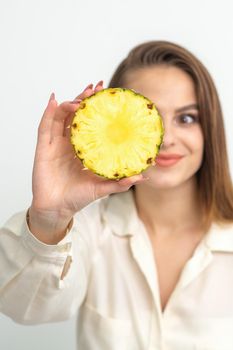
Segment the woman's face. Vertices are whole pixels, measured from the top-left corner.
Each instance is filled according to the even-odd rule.
[[[147,169],[145,173],[149,178],[147,184],[156,188],[164,189],[178,186],[188,181],[193,179],[202,162],[204,143],[202,130],[199,121],[199,114],[194,84],[190,76],[179,68],[160,65],[141,69],[130,73],[127,78],[127,87],[131,88],[147,97],[154,102],[163,120],[165,132],[163,143],[156,161],[156,165]]]

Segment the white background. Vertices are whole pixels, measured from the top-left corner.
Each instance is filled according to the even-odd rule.
[[[193,1],[183,0],[100,0],[96,1],[86,0],[81,1],[75,0],[0,0],[0,80],[1,124],[0,133],[0,225],[13,213],[28,207],[31,200],[31,173],[37,134],[37,127],[50,93],[55,91],[58,101],[74,98],[88,83],[95,83],[102,79],[107,84],[115,68],[133,46],[147,40],[159,39],[173,41],[186,47],[199,57],[209,70],[217,85],[224,111],[231,171],[233,175],[233,117],[232,113],[233,93],[232,85],[233,77],[233,41],[232,0],[197,0]],[[0,314],[0,350],[48,350],[75,349],[75,321],[71,320],[60,324],[33,326],[19,326]]]

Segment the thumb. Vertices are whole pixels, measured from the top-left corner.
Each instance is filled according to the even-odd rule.
[[[97,186],[96,193],[97,199],[108,195],[114,193],[118,193],[127,191],[129,188],[136,184],[139,184],[144,182],[149,179],[149,178],[141,174],[137,175],[136,175],[118,180],[107,180],[102,182]]]

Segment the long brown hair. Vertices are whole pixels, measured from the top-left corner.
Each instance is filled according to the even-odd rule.
[[[220,223],[233,223],[233,188],[229,168],[225,135],[223,117],[220,103],[217,91],[214,83],[209,73],[205,67],[193,54],[183,47],[173,43],[165,41],[150,41],[137,46],[129,52],[128,56],[123,60],[117,68],[110,81],[109,87],[124,87],[128,73],[145,67],[157,65],[166,65],[178,67],[187,73],[192,77],[195,86],[198,105],[201,117],[200,121],[203,132],[204,140],[204,152],[202,165],[196,174],[200,197],[200,202],[203,206],[205,213],[204,217],[205,227],[208,228],[213,221]]]

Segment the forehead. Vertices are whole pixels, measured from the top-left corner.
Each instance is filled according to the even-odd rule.
[[[128,75],[126,81],[127,88],[131,88],[149,98],[156,104],[158,108],[163,110],[172,109],[178,109],[186,105],[192,104],[197,102],[195,90],[195,86],[191,77],[186,72],[176,67],[159,65],[161,66],[148,67],[132,71]]]

